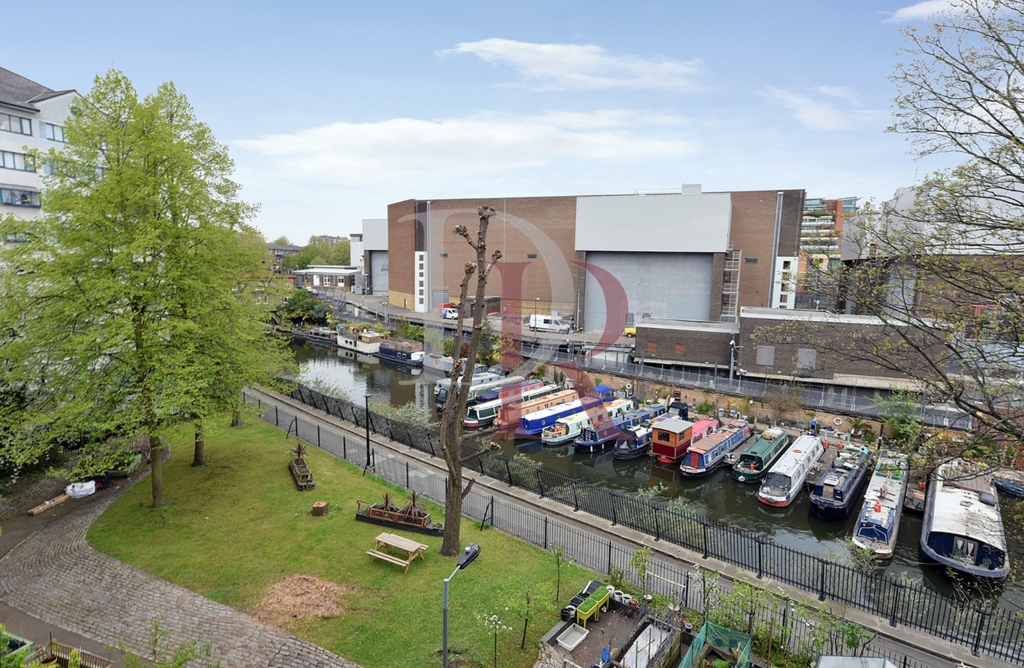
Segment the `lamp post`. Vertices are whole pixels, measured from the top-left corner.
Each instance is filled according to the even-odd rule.
[[[731,339],[729,343],[730,347],[730,359],[729,378],[731,384],[734,378],[735,352],[736,348],[736,344],[735,339]]]
[[[534,321],[533,323],[535,329],[539,323],[537,318],[539,310],[539,297],[535,298],[535,303]]]
[[[370,463],[371,452],[370,427],[369,398],[373,395],[370,393],[364,393],[365,417],[365,434],[366,456],[365,464],[363,473],[365,473]]]
[[[448,668],[448,620],[449,598],[449,584],[459,570],[466,568],[469,564],[479,556],[480,548],[479,544],[471,543],[463,550],[458,559],[458,564],[456,568],[449,577],[444,580],[443,593],[443,641],[442,648],[443,668]]]

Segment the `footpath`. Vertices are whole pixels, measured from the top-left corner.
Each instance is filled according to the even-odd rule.
[[[474,489],[478,492],[500,497],[506,502],[559,520],[605,538],[629,544],[632,550],[649,546],[657,558],[673,561],[686,569],[698,564],[703,569],[717,570],[724,578],[755,580],[755,575],[713,558],[705,559],[699,554],[620,525],[613,525],[606,519],[579,511],[548,498],[538,498],[536,494],[479,474],[466,468],[464,472],[466,479],[475,478]],[[886,619],[833,601],[826,601],[826,605],[831,612],[861,625],[877,635],[870,645],[874,650],[889,657],[905,657],[906,661],[896,660],[897,665],[942,668],[960,668],[964,666],[975,666],[979,668],[1010,668],[1013,664],[988,656],[973,656],[969,649],[904,626],[892,628]],[[277,394],[248,390],[251,395],[260,399],[265,414],[280,411],[279,428],[287,429],[293,415],[317,425],[315,433],[323,433],[325,440],[329,430],[361,444],[366,435],[362,429],[292,398]],[[442,459],[374,434],[371,439],[377,457],[417,463],[418,467],[432,469],[441,477],[447,473]],[[774,581],[771,586],[783,589],[794,600],[810,598],[810,593]]]
[[[360,668],[318,646],[261,623],[248,616],[95,551],[85,540],[89,527],[125,490],[145,477],[145,473],[120,486],[77,500],[71,500],[34,517],[16,517],[4,522],[0,548],[0,620],[11,631],[38,643],[46,642],[50,633],[59,641],[124,664],[119,654],[109,648],[121,643],[131,652],[147,658],[153,622],[168,632],[167,646],[173,649],[181,643],[196,641],[212,644],[213,656],[225,668]]]

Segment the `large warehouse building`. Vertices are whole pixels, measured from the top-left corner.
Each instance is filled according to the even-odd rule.
[[[466,262],[476,259],[473,250],[452,230],[462,224],[475,234],[480,205],[495,208],[488,235],[488,249],[500,249],[504,256],[488,282],[488,295],[500,296],[503,313],[555,313],[586,331],[616,330],[645,318],[693,321],[736,322],[742,306],[792,308],[803,204],[804,190],[703,193],[699,185],[687,185],[675,193],[402,201],[389,205],[384,246],[384,221],[363,221],[369,287],[376,295],[386,291],[391,304],[416,312],[432,311],[456,297]]]

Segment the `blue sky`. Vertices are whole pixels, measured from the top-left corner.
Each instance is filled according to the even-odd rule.
[[[950,158],[913,159],[905,137],[886,133],[894,89],[888,80],[905,42],[900,29],[921,23],[943,0],[808,0],[633,3],[560,1],[503,3],[178,1],[143,3],[94,0],[87,3],[57,1],[30,13],[36,32],[18,47],[9,44],[1,65],[51,88],[88,90],[95,75],[113,66],[125,72],[143,94],[172,79],[232,153],[245,199],[263,205],[256,223],[269,240],[282,235],[302,244],[312,235],[359,232],[361,218],[385,217],[387,204],[405,199],[620,193],[677,189],[683,183],[702,183],[705,190],[806,188],[808,196],[884,198],[928,172],[950,164]]]

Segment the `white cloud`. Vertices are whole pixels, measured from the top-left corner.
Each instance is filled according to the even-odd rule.
[[[591,113],[554,113],[526,116],[491,113],[437,120],[400,118],[371,123],[336,122],[326,126],[234,142],[235,147],[255,153],[265,168],[281,175],[325,182],[346,183],[386,182],[395,178],[444,175],[452,178],[467,174],[500,173],[542,167],[557,163],[628,163],[677,157],[695,150],[695,143],[674,130],[687,122],[680,116],[609,109]]]
[[[842,86],[819,86],[817,90],[822,94],[841,99],[854,104],[859,104],[859,97],[856,91],[848,87]]]
[[[873,123],[884,116],[881,112],[867,110],[840,108],[818,95],[814,96],[773,87],[768,87],[763,94],[771,101],[790,110],[795,118],[803,125],[813,130],[828,131],[846,130]],[[852,90],[845,88],[821,87],[819,93],[849,101],[851,96],[856,97]]]
[[[889,23],[907,22],[919,19],[924,19],[936,13],[944,11],[950,8],[951,4],[949,0],[922,0],[921,2],[905,7],[899,9],[882,22]]]
[[[617,56],[596,45],[532,43],[496,38],[478,41],[458,43],[454,48],[438,52],[439,55],[456,54],[472,54],[489,63],[510,65],[519,71],[522,80],[520,84],[536,90],[597,90],[620,89],[673,91],[690,91],[696,89],[695,80],[700,71],[700,60],[683,61],[667,58],[645,58],[630,55]]]

